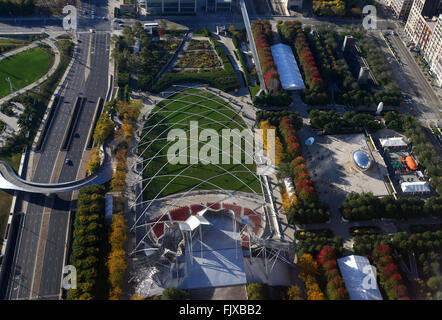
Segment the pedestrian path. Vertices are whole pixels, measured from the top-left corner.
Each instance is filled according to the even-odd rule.
[[[0,106],[14,98],[25,93],[41,84],[49,78],[53,74],[60,64],[60,52],[52,39],[37,40],[28,45],[6,53],[0,56],[0,61],[7,58],[23,52],[30,49],[40,46],[41,42],[50,46],[54,54],[55,59],[53,64],[47,73],[39,79],[25,87],[18,90],[0,99]],[[2,147],[6,141],[8,137],[19,131],[18,120],[21,114],[25,110],[22,104],[14,102],[11,107],[14,109],[14,116],[9,116],[1,112],[0,113],[0,120],[5,123],[6,129],[0,133],[0,147]]]
[[[12,93],[0,99],[0,105],[7,101],[30,90],[39,85],[45,81],[54,73],[58,66],[60,62],[60,53],[57,47],[54,42],[56,40],[45,39],[41,41],[43,43],[49,45],[54,53],[55,57],[54,62],[52,66],[46,74],[36,81],[23,88]],[[0,60],[4,59],[8,57],[22,52],[31,49],[40,45],[40,42],[40,41],[37,41],[26,46],[13,51],[7,53],[0,58]]]

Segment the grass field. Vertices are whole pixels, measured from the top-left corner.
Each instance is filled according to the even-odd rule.
[[[52,57],[48,50],[40,48],[34,48],[26,51],[0,61],[0,98],[1,98],[11,93],[9,84],[6,80],[9,76],[14,86],[14,90],[18,90],[28,85],[37,80],[47,73],[51,66]]]
[[[199,162],[192,165],[172,164],[167,161],[167,149],[176,142],[168,142],[167,139],[162,140],[158,139],[167,137],[169,130],[176,128],[184,129],[188,134],[190,121],[198,121],[199,130],[207,128],[214,129],[221,135],[221,129],[243,129],[247,127],[242,119],[226,102],[207,92],[195,89],[191,89],[174,95],[172,99],[179,99],[183,101],[165,100],[155,108],[147,120],[143,131],[143,135],[155,124],[168,124],[155,127],[152,131],[148,133],[143,141],[149,142],[157,139],[144,153],[145,158],[153,157],[159,150],[162,157],[153,159],[142,174],[144,178],[152,177],[156,174],[161,175],[173,175],[169,177],[161,177],[153,179],[147,187],[144,193],[144,199],[153,199],[157,194],[161,197],[190,190],[210,190],[218,189],[225,190],[235,190],[245,192],[253,192],[261,193],[260,181],[250,172],[256,173],[255,164],[221,164],[221,159],[219,167],[213,164],[205,165]],[[213,185],[206,183],[199,185],[200,179],[204,180],[213,177],[210,181]],[[173,180],[161,193],[161,191],[172,178]],[[200,141],[198,150],[206,143]],[[180,112],[172,114],[169,111],[180,110]],[[242,163],[244,163],[244,151],[242,151]],[[199,105],[189,105],[197,101]],[[228,170],[233,175],[229,174],[222,169]],[[179,174],[184,168],[189,168],[183,172]],[[211,98],[218,102],[206,99]],[[141,147],[138,152],[143,152]],[[244,140],[241,147],[244,148]],[[251,172],[246,170],[245,165]],[[191,144],[190,139],[187,146]],[[182,175],[190,176],[184,178]],[[190,94],[198,94],[198,96]]]

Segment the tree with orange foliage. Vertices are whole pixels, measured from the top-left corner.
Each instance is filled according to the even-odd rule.
[[[301,289],[297,286],[295,285],[291,285],[293,286],[290,286],[287,292],[287,296],[288,300],[304,300]]]
[[[319,274],[319,267],[317,263],[314,259],[311,254],[303,254],[299,260],[298,260],[297,264],[300,270],[299,277],[305,284],[307,296],[307,300],[327,300],[323,293],[319,286],[317,278]]]

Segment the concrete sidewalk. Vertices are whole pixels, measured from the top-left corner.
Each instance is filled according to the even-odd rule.
[[[32,89],[42,83],[46,80],[54,73],[58,66],[60,62],[60,53],[57,47],[54,42],[48,39],[45,39],[40,42],[49,45],[54,53],[55,57],[54,63],[46,74],[36,81],[23,88],[20,89],[0,99],[0,105],[7,101]],[[1,60],[8,57],[25,51],[39,46],[40,41],[37,41],[29,45],[7,53],[2,57],[0,59]]]
[[[39,85],[48,79],[55,71],[58,67],[60,63],[60,53],[57,47],[54,42],[48,39],[45,39],[41,41],[35,41],[28,45],[12,51],[0,56],[0,61],[7,58],[23,52],[30,49],[35,48],[40,46],[40,42],[49,45],[54,53],[55,57],[53,64],[47,73],[41,78],[25,87],[18,90],[0,99],[0,105],[1,105],[20,95],[25,93],[30,90]],[[13,116],[8,116],[0,112],[0,120],[4,122],[7,128],[0,134],[0,146],[3,146],[9,136],[20,130],[18,124],[18,120],[21,114],[24,110],[23,104],[18,103],[14,103],[16,109]]]

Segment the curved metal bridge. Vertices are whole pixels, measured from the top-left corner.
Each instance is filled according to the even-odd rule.
[[[99,169],[92,174],[82,179],[67,182],[57,183],[41,183],[28,181],[20,177],[7,163],[0,161],[0,189],[4,189],[15,190],[34,193],[51,193],[70,192],[92,184],[102,184],[108,181],[112,178],[113,171],[111,163],[110,150],[106,150],[103,161]]]

